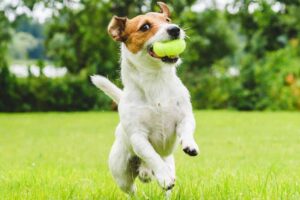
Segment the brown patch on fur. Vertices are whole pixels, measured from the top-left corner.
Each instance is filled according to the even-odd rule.
[[[136,53],[142,49],[145,43],[146,42],[157,32],[161,24],[166,23],[168,18],[163,14],[161,13],[157,13],[151,12],[144,15],[140,15],[131,19],[127,21],[124,33],[127,39],[125,43],[127,47],[132,53]],[[144,32],[139,29],[146,23],[147,23],[151,26],[149,30]]]
[[[123,42],[127,39],[123,36],[123,32],[124,33],[127,20],[127,17],[122,17],[114,16],[110,22],[108,26],[108,32],[115,41],[119,41]]]

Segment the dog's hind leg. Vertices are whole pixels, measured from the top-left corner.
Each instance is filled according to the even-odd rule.
[[[138,174],[138,168],[140,164],[140,159],[129,152],[121,138],[117,137],[112,147],[109,157],[109,167],[112,174],[117,184],[120,188],[122,190],[127,193],[132,195],[136,192],[136,188],[134,184],[134,181]],[[120,127],[118,127],[116,131],[120,131]]]

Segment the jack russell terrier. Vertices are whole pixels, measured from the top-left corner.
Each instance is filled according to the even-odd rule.
[[[199,150],[193,136],[195,128],[195,120],[193,115],[189,92],[188,91],[176,74],[176,67],[181,63],[180,58],[176,57],[159,57],[153,51],[152,46],[154,42],[158,42],[185,38],[185,32],[177,25],[171,22],[169,9],[166,4],[162,2],[158,2],[161,12],[151,12],[131,18],[114,16],[110,22],[108,28],[108,32],[113,39],[121,43],[121,76],[124,89],[120,89],[107,79],[105,77],[97,75],[91,76],[92,83],[102,90],[118,104],[120,122],[117,127],[115,133],[116,138],[109,155],[109,168],[118,186],[125,192],[130,194],[135,193],[136,189],[134,182],[137,176],[144,182],[148,182],[155,177],[161,187],[169,192],[173,187],[175,183],[175,167],[174,158],[172,154],[178,143],[180,143],[184,152],[191,156],[196,156]]]

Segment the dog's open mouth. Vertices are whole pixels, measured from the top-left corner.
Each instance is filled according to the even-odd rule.
[[[155,58],[160,59],[164,62],[167,63],[176,63],[178,61],[178,57],[174,56],[176,57],[169,57],[167,56],[163,57],[159,57],[158,54],[157,56],[153,50],[153,46],[150,46],[148,49],[148,51],[149,55]]]

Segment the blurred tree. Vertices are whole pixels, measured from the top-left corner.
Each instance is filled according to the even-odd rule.
[[[9,44],[9,48],[10,56],[14,59],[21,59],[25,60],[31,57],[30,56],[28,53],[31,50],[35,50],[39,43],[39,41],[30,34],[23,32],[16,32],[18,33],[14,33],[12,39],[11,43]]]
[[[10,39],[10,34],[9,30],[10,25],[3,11],[0,10],[0,70],[3,66],[4,67],[7,65],[6,60],[7,50],[7,46]]]
[[[232,13],[227,8],[227,17],[231,22],[239,25],[239,29],[237,31],[245,43],[244,48],[240,54],[232,55],[235,57],[240,68],[241,76],[240,74],[241,87],[232,94],[232,101],[235,102],[235,107],[242,110],[253,110],[264,97],[260,91],[262,86],[256,76],[257,76],[256,70],[259,68],[266,67],[266,65],[262,65],[267,57],[266,55],[268,52],[277,51],[287,46],[289,41],[294,38],[299,38],[300,29],[299,22],[300,18],[299,9],[299,0],[287,0],[271,1],[263,0],[259,1],[245,0],[237,0],[230,6],[236,9],[237,13]],[[262,63],[259,65],[256,63]],[[271,78],[269,81],[272,82]]]
[[[0,10],[0,101],[0,110],[5,110],[5,108],[14,103],[14,98],[10,98],[10,94],[14,93],[14,78],[9,71],[9,69],[7,65],[7,52],[8,44],[10,40],[10,25],[3,11]]]
[[[31,59],[46,59],[45,53],[44,42],[45,38],[44,37],[44,26],[46,25],[39,23],[31,17],[26,16],[28,15],[23,14],[18,16],[17,16],[13,24],[15,30],[15,34],[14,34],[12,39],[12,43],[10,46],[10,54],[13,58],[14,59],[26,58]],[[28,36],[25,38],[21,38],[21,36]],[[27,46],[25,45],[28,44]]]
[[[188,52],[184,56],[185,60],[184,65],[191,70],[197,70],[210,67],[213,63],[225,57],[233,54],[237,47],[238,40],[230,25],[224,16],[221,10],[210,9],[212,10],[207,10],[201,13],[197,13],[189,11],[184,13],[180,21],[183,27],[187,27],[187,35],[192,37],[188,37]]]
[[[289,5],[279,4],[276,1],[272,2],[263,0],[255,2],[248,0],[242,1],[236,1],[233,6],[236,6],[239,11],[235,14],[228,13],[229,18],[234,21],[235,20],[240,26],[240,33],[246,36],[246,40],[245,51],[249,52],[258,58],[262,58],[267,51],[271,51],[276,50],[282,48],[286,46],[289,38],[297,36],[294,34],[298,32],[295,28],[294,24],[291,24],[289,20],[283,20],[287,15],[291,15],[286,11],[290,10],[290,6],[292,7],[295,5]],[[295,15],[291,19],[296,20]],[[274,7],[276,4],[277,8]]]
[[[60,15],[55,17],[52,22],[48,27],[46,45],[49,57],[55,61],[59,66],[66,66],[71,73],[78,73],[83,69],[88,68],[91,72],[96,73],[107,74],[107,72],[111,72],[112,76],[116,78],[116,72],[114,72],[119,56],[117,52],[113,53],[113,49],[116,49],[116,44],[111,41],[106,33],[106,27],[111,17],[110,8],[111,7],[110,3],[103,3],[96,0],[89,1],[82,1],[81,8],[75,10],[67,7],[65,7],[60,11]]]
[[[44,31],[43,24],[38,23],[38,22],[31,17],[29,17],[25,14],[24,14],[17,16],[14,22],[13,23],[16,32],[23,32],[31,34],[34,37],[38,39],[43,39],[44,37]]]

